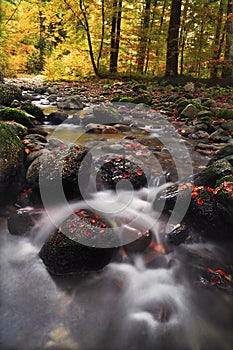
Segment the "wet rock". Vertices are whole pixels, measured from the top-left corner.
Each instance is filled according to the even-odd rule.
[[[185,222],[195,228],[199,234],[203,236],[208,238],[221,240],[227,238],[232,238],[233,234],[232,228],[233,222],[233,211],[228,210],[228,208],[222,204],[217,197],[214,192],[210,191],[210,188],[205,188],[200,189],[197,197],[193,198],[185,218]]]
[[[34,126],[33,122],[30,120],[26,114],[19,110],[14,108],[4,108],[0,109],[0,121],[14,121],[28,128],[30,128]]]
[[[119,183],[123,189],[130,189],[132,185],[135,190],[147,186],[147,179],[144,172],[140,166],[124,158],[118,158],[111,159],[103,164],[100,168],[97,173],[96,180],[96,185],[98,190],[109,189],[116,189],[117,184]],[[130,187],[129,181],[131,185]]]
[[[0,121],[0,204],[6,203],[10,203],[13,198],[19,193],[23,186],[24,182],[24,176],[25,172],[24,163],[24,148],[17,135],[8,124]]]
[[[203,111],[199,111],[197,114],[197,118],[203,120],[203,118],[208,117],[206,118],[210,119],[214,117],[214,113],[212,111],[206,110],[201,110]]]
[[[24,140],[29,140],[34,142],[37,141],[41,142],[46,144],[47,143],[47,139],[42,135],[34,133],[32,134],[29,133],[28,135],[24,137]]]
[[[88,148],[81,145],[66,145],[60,142],[60,146],[50,149],[50,143],[48,147],[49,152],[43,152],[43,154],[35,159],[30,165],[26,174],[26,178],[29,185],[34,190],[39,191],[40,187],[43,186],[44,192],[47,188],[48,194],[51,194],[51,201],[57,201],[61,200],[59,196],[60,194],[58,190],[57,190],[61,184],[65,194],[68,199],[76,198],[81,195],[80,186],[82,187],[81,190],[84,190],[88,183],[91,164],[91,155]]]
[[[130,126],[126,124],[115,124],[114,126],[118,131],[123,132],[129,132],[131,130],[131,126]]]
[[[60,229],[53,233],[45,243],[39,253],[40,258],[42,259],[49,272],[56,275],[77,274],[93,271],[98,271],[108,264],[111,260],[117,248],[108,248],[119,243],[114,234],[112,236],[107,227],[110,226],[97,215],[89,211],[83,210],[75,210],[73,214],[68,217],[62,224]]]
[[[0,105],[6,106],[10,106],[11,104],[14,100],[18,100],[20,101],[22,97],[22,93],[20,88],[19,88],[14,85],[0,83]]]
[[[65,113],[60,111],[55,111],[51,113],[48,116],[48,120],[51,124],[58,125],[66,121],[68,117],[68,114]]]
[[[215,186],[217,180],[218,180],[225,176],[232,174],[233,170],[233,168],[230,163],[230,162],[223,158],[216,161],[211,164],[202,172],[197,176],[195,180],[195,184],[198,186],[203,185],[213,187]]]
[[[39,218],[40,220],[42,214],[42,210],[36,210],[29,207],[28,208],[24,208],[17,210],[10,215],[7,221],[8,228],[9,232],[13,235],[22,236],[29,236],[33,227],[38,223],[39,223]]]
[[[180,224],[176,226],[172,229],[172,231],[166,234],[166,238],[168,242],[168,243],[176,245],[178,245],[185,242],[189,235],[189,230],[187,226],[185,225],[180,225]]]
[[[144,234],[138,239],[134,241],[123,246],[124,250],[128,253],[137,253],[142,252],[149,246],[152,241],[152,233],[149,231],[148,231]]]
[[[39,128],[28,128],[28,134],[37,134],[41,135],[45,137],[48,135],[48,132]]]
[[[212,99],[207,98],[207,100],[206,98],[203,102],[202,100],[202,105],[205,107],[211,108],[215,108],[217,105],[216,101]]]
[[[193,83],[191,82],[187,83],[184,87],[184,91],[187,92],[194,92],[195,91],[195,87]]]
[[[58,108],[65,109],[75,109],[79,110],[83,109],[84,106],[79,96],[74,96],[76,95],[68,97],[57,103]]]

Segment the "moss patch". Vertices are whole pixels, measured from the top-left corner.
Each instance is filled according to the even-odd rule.
[[[28,128],[34,127],[34,125],[30,119],[28,118],[26,114],[15,108],[2,108],[4,109],[0,109],[0,121],[14,121],[18,123],[23,125]]]

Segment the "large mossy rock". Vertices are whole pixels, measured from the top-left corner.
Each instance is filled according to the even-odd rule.
[[[38,122],[43,123],[45,116],[42,110],[38,107],[34,105],[30,102],[25,102],[21,104],[21,108],[26,112],[31,115],[35,117]]]
[[[86,116],[86,117],[82,119],[82,123],[84,126],[91,123],[97,124],[112,125],[122,122],[122,118],[120,113],[115,109],[111,106],[99,106],[93,108],[93,114],[90,114]]]
[[[43,245],[39,253],[40,258],[42,259],[49,272],[56,275],[77,274],[93,271],[97,271],[101,269],[110,262],[116,249],[114,246],[114,240],[117,247],[118,242],[115,236],[110,234],[107,228],[107,223],[105,222],[98,216],[89,211],[83,210],[75,210],[73,214],[68,217],[61,225],[60,229],[56,230]],[[103,240],[103,246],[99,245],[100,241],[98,240]]]
[[[84,146],[75,144],[67,145],[58,140],[58,144],[50,147],[50,142],[43,153],[43,154],[32,161],[27,171],[26,178],[28,183],[32,188],[34,190],[39,191],[42,184],[44,191],[47,187],[48,193],[54,194],[50,196],[52,199],[56,198],[57,193],[57,201],[59,197],[58,188],[62,183],[63,190],[66,196],[70,199],[79,197],[81,194],[81,190],[85,191],[85,187],[88,183],[92,158],[88,148]]]
[[[227,175],[229,175],[233,173],[233,168],[231,164],[226,158],[223,158],[216,161],[211,164],[201,173],[199,175],[195,181],[196,185],[203,185],[207,186],[214,187],[216,183],[216,181]]]
[[[22,188],[24,181],[24,148],[16,133],[12,129],[8,124],[0,121],[0,204],[10,203],[14,197]]]
[[[33,122],[29,119],[27,115],[21,111],[15,108],[4,108],[0,109],[0,121],[14,121],[28,128],[33,128],[34,126]]]
[[[19,102],[22,98],[22,93],[21,89],[13,85],[8,84],[4,84],[0,82],[0,105],[6,106],[10,106],[11,104],[14,100],[19,100]]]
[[[79,110],[83,109],[84,106],[79,96],[77,96],[73,95],[75,96],[70,96],[65,98],[61,101],[57,103],[58,108],[65,109]]]

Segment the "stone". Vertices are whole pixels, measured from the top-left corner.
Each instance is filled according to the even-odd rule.
[[[45,118],[45,116],[42,110],[38,107],[34,105],[30,102],[26,102],[21,104],[21,108],[26,112],[35,117],[36,119],[39,123],[43,123]]]
[[[218,108],[220,109],[215,109],[215,113],[216,117],[220,119],[220,118],[227,119],[225,120],[233,119],[233,110],[231,109],[222,109]]]
[[[9,121],[4,123],[9,126],[16,134],[20,139],[23,139],[28,133],[28,129],[24,126],[23,125],[13,121]]]
[[[202,185],[208,186],[214,188],[217,180],[218,180],[225,176],[232,174],[233,170],[233,168],[230,163],[230,162],[223,158],[216,161],[209,165],[204,171],[199,174],[198,175],[195,180],[195,185],[199,186]]]
[[[112,125],[121,122],[121,115],[117,110],[110,106],[98,106],[100,107],[95,107],[93,108],[93,112],[95,119],[95,123],[102,124]]]
[[[197,131],[191,135],[192,139],[206,139],[210,136],[209,135],[206,131],[200,130],[198,131]]]
[[[119,245],[119,242],[115,235],[109,230],[109,224],[98,215],[86,210],[75,210],[61,225],[61,227],[52,234],[42,247],[39,253],[40,258],[42,259],[49,272],[56,275],[77,274],[82,274],[87,272],[100,270],[111,261],[117,248],[109,248]]]
[[[46,190],[50,193],[51,201],[60,201],[60,194],[57,190],[62,183],[63,191],[68,199],[80,198],[81,194],[81,190],[85,190],[87,186],[89,179],[91,164],[91,154],[88,148],[81,145],[73,144],[67,145],[61,142],[59,147],[51,147],[51,144],[48,144],[47,148],[50,152],[43,152],[43,154],[35,159],[30,165],[27,170],[26,176],[27,182],[32,189],[38,192],[41,190],[42,185],[45,194]]]
[[[221,123],[221,129],[229,131],[233,131],[233,120],[229,120],[229,121]]]
[[[68,117],[68,114],[60,111],[55,111],[51,113],[50,113],[47,118],[50,123],[54,125],[58,125],[66,121]]]
[[[100,168],[97,173],[96,178],[96,184],[97,190],[111,189],[115,190],[118,183],[122,185],[120,186],[125,189],[131,189],[132,185],[135,190],[148,186],[147,185],[147,179],[141,167],[129,160],[124,158],[119,157],[117,158],[111,159],[104,163]],[[131,185],[129,185],[129,181]]]
[[[192,118],[196,116],[198,112],[198,109],[192,104],[188,104],[182,111],[179,116],[181,119],[183,118],[187,119],[185,118]]]
[[[202,105],[205,107],[211,108],[215,108],[217,105],[216,101],[212,99],[207,99],[203,101],[202,100]]]
[[[194,92],[195,90],[195,88],[194,83],[190,82],[188,82],[184,87],[184,91],[187,92]]]
[[[220,128],[214,132],[213,133],[209,135],[209,139],[215,142],[227,142],[229,140],[230,136],[228,132],[227,131]]]
[[[178,245],[185,242],[189,235],[189,230],[187,226],[188,225],[181,224],[183,225],[178,224],[169,232],[166,235],[167,242],[170,244]]]
[[[22,92],[20,88],[14,85],[8,84],[0,83],[0,105],[6,106],[10,106],[11,104],[14,100],[18,100],[21,101],[22,97]]]
[[[140,103],[144,104],[149,105],[152,103],[152,99],[151,96],[150,96],[147,94],[143,94],[138,96],[134,98],[133,98],[131,102],[137,104],[142,104]]]
[[[21,111],[15,108],[11,108],[7,107],[8,108],[4,108],[0,109],[0,121],[14,121],[28,128],[32,127],[34,126],[33,122],[29,119],[27,115]]]
[[[7,221],[8,228],[9,232],[13,235],[22,236],[29,236],[33,227],[38,223],[43,211],[41,210],[37,210],[29,208],[22,208],[10,214]]]
[[[104,134],[113,134],[118,133],[118,129],[113,126],[98,124],[90,123],[85,126],[85,132],[87,133]]]
[[[208,119],[210,119],[214,117],[214,113],[212,111],[206,110],[201,110],[203,111],[199,111],[197,114],[197,118],[203,120],[204,117],[208,117]]]
[[[24,150],[23,145],[19,139],[17,135],[7,123],[0,122],[0,204],[9,203],[13,200],[16,195],[21,191],[25,180],[24,175],[25,175],[24,158]]]
[[[58,108],[65,109],[74,109],[79,110],[83,109],[84,106],[79,96],[73,95],[74,96],[67,97],[65,98],[61,101],[57,103]]]

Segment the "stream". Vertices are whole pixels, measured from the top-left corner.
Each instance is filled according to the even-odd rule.
[[[148,181],[148,188],[132,192],[127,201],[122,188],[115,195],[112,191],[94,192],[88,205],[96,210],[100,210],[113,220],[120,216],[122,221],[130,218],[128,225],[130,229],[139,228],[144,232],[149,229],[153,234],[152,244],[145,252],[136,254],[126,254],[121,248],[111,263],[99,272],[94,272],[82,277],[78,276],[56,277],[49,274],[38,254],[41,247],[47,237],[43,225],[37,237],[32,233],[29,237],[19,237],[11,235],[8,231],[5,217],[0,220],[0,266],[1,272],[0,295],[1,300],[0,343],[3,350],[142,350],[231,350],[233,342],[232,326],[233,322],[233,307],[232,290],[228,290],[221,279],[208,281],[207,271],[226,270],[232,269],[232,242],[221,242],[198,240],[175,246],[169,246],[164,239],[164,232],[185,214],[179,208],[168,224],[164,222],[161,216],[153,211],[152,205],[159,190],[165,187],[167,173],[172,182],[188,177],[205,166],[208,159],[192,151],[193,145],[178,137],[174,128],[162,118],[154,124],[151,120],[136,118],[141,127],[140,131],[136,126],[127,134],[106,135],[86,134],[81,126],[64,123],[58,126],[45,125],[41,127],[49,132],[49,138],[55,137],[67,142],[82,143],[90,148],[94,158],[93,173],[102,156],[119,156],[123,151],[125,157],[143,164]],[[59,222],[66,218],[67,203],[58,208],[52,221]],[[51,107],[43,100],[33,102],[45,109]],[[83,208],[83,203],[77,202],[72,204],[72,208]]]

